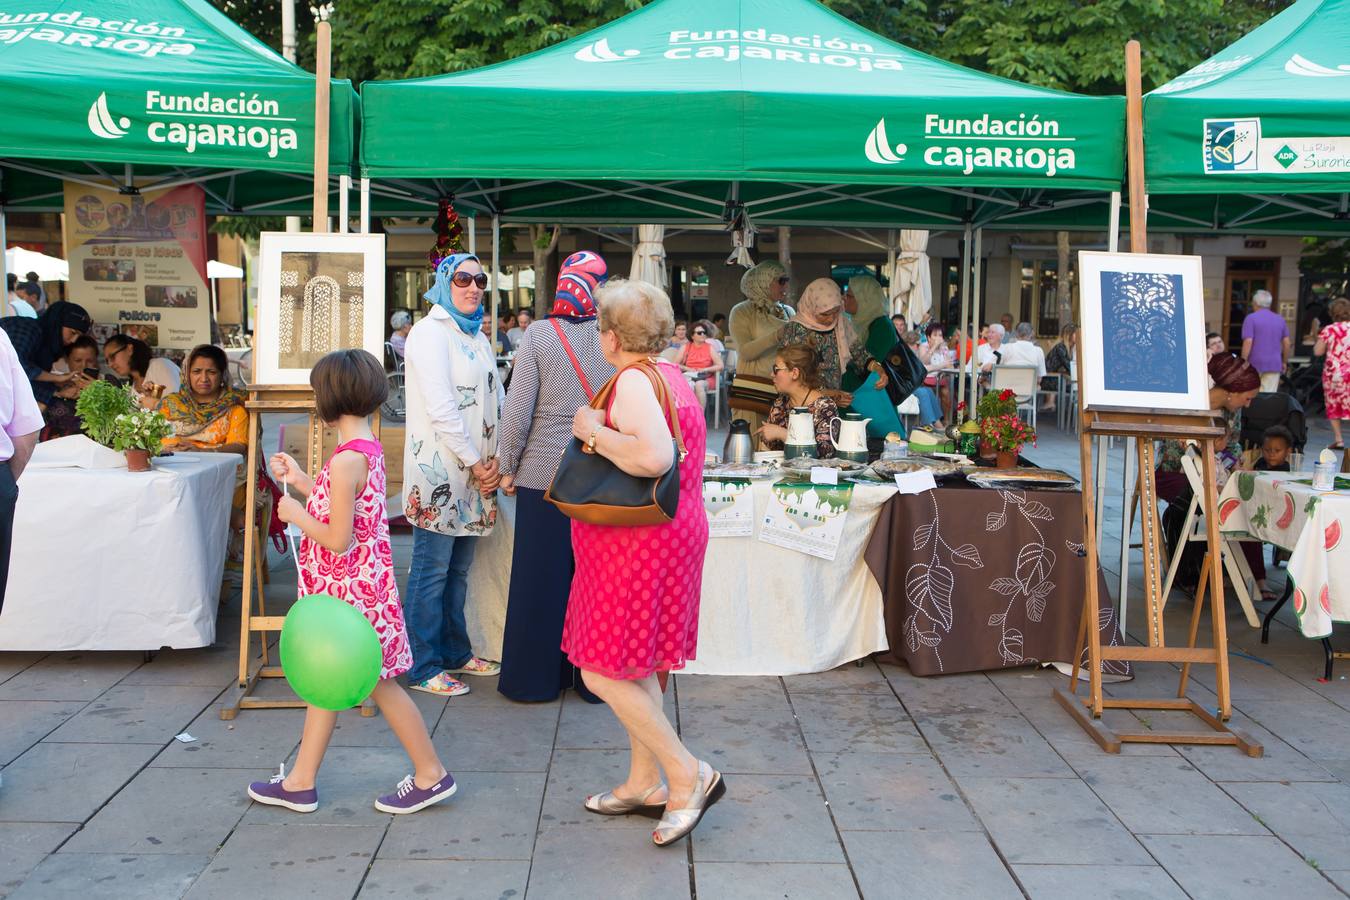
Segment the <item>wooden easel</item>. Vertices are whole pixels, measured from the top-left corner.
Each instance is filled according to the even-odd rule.
[[[1137,409],[1088,408],[1084,391],[1079,388],[1080,454],[1087,582],[1070,688],[1054,690],[1053,696],[1106,752],[1119,753],[1124,742],[1234,745],[1253,757],[1263,756],[1262,744],[1225,724],[1231,715],[1227,640],[1218,523],[1214,447],[1226,430],[1217,411],[1165,412]],[[1091,478],[1093,437],[1136,438],[1147,630],[1147,645],[1102,646],[1099,626],[1097,515],[1094,483]],[[1202,458],[1207,549],[1186,647],[1168,647],[1165,639],[1162,546],[1155,477],[1155,439],[1197,440]],[[1146,253],[1140,54],[1138,41],[1130,41],[1126,49],[1127,117],[1131,204],[1130,228],[1131,252]],[[1100,668],[1103,660],[1124,660],[1136,663],[1182,663],[1177,696],[1157,699],[1105,699]],[[1104,709],[1186,711],[1210,727],[1206,732],[1152,730],[1117,731],[1100,720]],[[1192,664],[1214,664],[1218,708],[1212,711],[1185,696]],[[1211,601],[1212,647],[1197,647],[1198,624],[1207,587]],[[1087,697],[1078,697],[1078,672],[1084,647],[1088,655],[1089,689]],[[1083,373],[1081,341],[1078,347],[1079,373]]]

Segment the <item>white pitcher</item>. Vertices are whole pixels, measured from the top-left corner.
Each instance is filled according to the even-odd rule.
[[[831,421],[831,439],[837,452],[854,454],[859,453],[865,454],[867,450],[866,433],[866,426],[872,419],[863,419],[855,413],[847,413],[844,418],[834,417]],[[838,438],[833,437],[835,422],[839,423]]]
[[[797,445],[815,445],[815,428],[813,415],[808,407],[794,407],[788,418],[786,443]]]

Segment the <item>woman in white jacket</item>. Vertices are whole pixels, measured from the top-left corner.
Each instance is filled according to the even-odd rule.
[[[497,371],[495,355],[482,326],[487,279],[476,256],[455,253],[438,263],[433,286],[424,297],[433,305],[430,313],[413,327],[406,340],[406,429],[404,479],[405,514],[414,528],[412,563],[404,609],[414,661],[408,676],[410,688],[447,697],[467,693],[470,688],[453,675],[496,675],[500,664],[476,657],[469,642],[464,613],[468,573],[476,537],[491,532],[497,513],[495,494],[499,481],[496,427],[504,394]]]

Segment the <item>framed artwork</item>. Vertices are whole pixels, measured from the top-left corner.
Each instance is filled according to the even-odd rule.
[[[1094,408],[1127,407],[1174,411],[1203,411],[1209,408],[1201,257],[1195,256],[1095,252],[1079,252],[1082,360],[1080,383],[1085,405]]]
[[[260,235],[258,306],[257,326],[254,333],[255,381],[259,385],[292,386],[308,384],[310,368],[326,353],[340,349],[362,348],[383,359],[385,236],[377,234],[323,234],[267,232]]]

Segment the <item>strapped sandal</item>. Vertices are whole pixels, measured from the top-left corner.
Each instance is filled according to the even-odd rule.
[[[698,782],[686,808],[675,810],[667,808],[652,836],[653,843],[659,846],[665,846],[676,842],[693,831],[711,806],[725,794],[725,782],[720,773],[704,762],[700,761]]]
[[[666,786],[664,781],[659,781],[638,797],[630,799],[622,798],[612,791],[589,796],[584,800],[583,805],[587,811],[604,816],[618,816],[634,814],[658,820],[663,816],[666,806],[665,802],[655,803],[646,802],[650,796]]]

